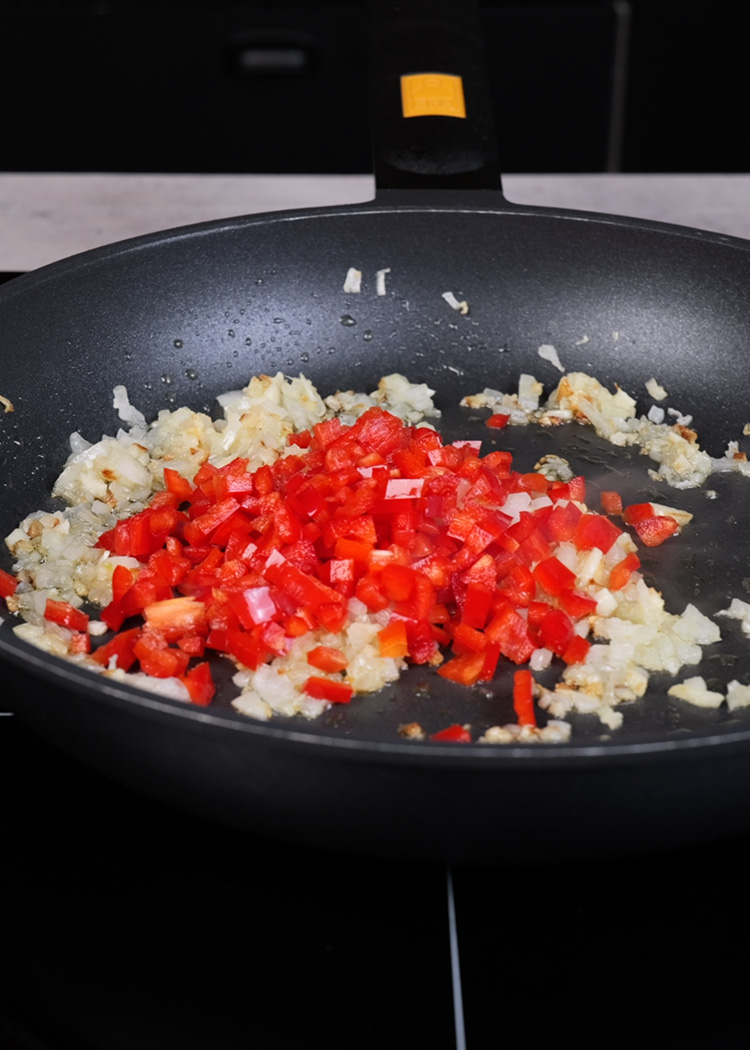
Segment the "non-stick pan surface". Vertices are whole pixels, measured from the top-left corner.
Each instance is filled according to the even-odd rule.
[[[75,429],[91,440],[118,428],[111,388],[125,383],[131,399],[148,417],[177,404],[215,412],[215,396],[262,372],[305,373],[325,395],[339,389],[373,390],[382,375],[396,371],[434,388],[446,438],[481,437],[484,451],[507,447],[521,470],[554,451],[587,476],[592,506],[601,488],[618,488],[628,500],[654,499],[693,511],[696,519],[677,541],[644,552],[643,571],[677,613],[690,601],[711,616],[750,588],[746,529],[750,480],[715,475],[703,489],[676,492],[649,479],[645,457],[614,449],[583,426],[506,429],[494,438],[479,414],[459,407],[459,399],[486,386],[514,390],[521,372],[532,372],[551,390],[560,373],[536,353],[542,343],[554,344],[566,369],[587,371],[609,385],[618,383],[648,406],[643,383],[653,376],[669,391],[669,404],[691,414],[705,449],[720,456],[729,440],[741,440],[748,413],[744,391],[750,324],[750,243],[693,230],[600,215],[511,206],[497,190],[388,193],[371,205],[239,218],[140,238],[64,260],[13,282],[0,291],[1,393],[13,400],[15,411],[0,418],[0,529],[5,536],[28,511],[53,505],[49,494]],[[512,720],[508,668],[483,688],[459,689],[424,668],[412,668],[394,687],[331,710],[316,722],[278,719],[262,724],[233,713],[226,693],[207,711],[107,681],[21,643],[8,616],[0,629],[8,703],[27,724],[65,749],[135,788],[243,828],[328,846],[403,857],[461,860],[562,858],[670,846],[750,828],[750,715],[699,709],[666,697],[666,677],[654,674],[647,697],[627,707],[623,729],[611,733],[594,717],[575,716],[571,744],[499,747],[406,741],[397,725],[418,720],[429,733],[453,722],[469,722],[475,730]],[[689,671],[712,682],[750,681],[748,644],[735,621],[723,620],[723,643],[705,648],[704,664]],[[352,265],[364,274],[360,294],[343,293],[344,276]],[[470,303],[468,315],[453,311],[442,296],[447,290]],[[387,295],[376,295],[375,273],[387,267]]]

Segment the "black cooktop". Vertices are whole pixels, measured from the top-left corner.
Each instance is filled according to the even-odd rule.
[[[3,921],[0,973],[0,1047],[16,1050],[200,1050],[419,1047],[487,1050],[515,1038],[538,1046],[568,1031],[580,1048],[626,1045],[737,1048],[749,1045],[745,1010],[750,922],[745,886],[750,840],[741,838],[674,854],[562,867],[457,868],[396,864],[318,851],[236,833],[143,798],[90,771],[31,734],[15,717],[0,717],[0,790],[4,799],[0,863]],[[464,1023],[455,1034],[447,876],[453,879]]]

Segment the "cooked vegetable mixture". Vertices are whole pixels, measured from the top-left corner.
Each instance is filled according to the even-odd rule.
[[[586,505],[585,481],[557,457],[546,457],[533,472],[517,472],[507,451],[482,452],[480,440],[445,442],[430,421],[440,417],[428,388],[396,375],[385,377],[373,394],[339,393],[324,400],[307,378],[254,377],[245,389],[221,396],[222,420],[183,408],[162,411],[151,425],[130,403],[124,388],[116,387],[114,404],[127,428],[92,444],[77,434],[53,493],[69,505],[60,513],[34,512],[5,539],[14,560],[13,572],[0,569],[0,596],[23,621],[14,631],[35,645],[106,675],[199,705],[211,704],[215,691],[210,653],[234,662],[235,710],[258,719],[299,714],[309,717],[394,681],[408,664],[426,664],[459,687],[490,681],[501,661],[514,665],[514,725],[490,727],[480,739],[490,743],[567,740],[569,711],[595,712],[610,729],[622,723],[617,705],[644,695],[650,671],[678,672],[701,661],[701,646],[720,640],[719,628],[690,604],[677,616],[641,577],[637,543],[615,518],[632,527],[641,543],[656,546],[689,525],[691,515],[661,504],[625,505],[616,490],[602,494],[602,514]],[[639,442],[659,465],[658,476],[679,488],[700,484],[712,470],[747,468],[731,448],[722,462],[709,459],[685,424],[635,420],[634,400],[580,373],[564,376],[545,405],[536,379],[524,375],[516,395],[489,390],[465,398],[466,405],[489,409],[488,426],[585,420],[617,445]],[[561,679],[553,690],[540,687],[533,676],[559,660]],[[434,735],[439,740],[471,741],[471,729],[455,724]],[[706,704],[698,679],[689,679],[676,694]],[[403,736],[420,737],[421,726],[402,726]]]

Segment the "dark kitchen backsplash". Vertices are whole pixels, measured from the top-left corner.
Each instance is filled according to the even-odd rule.
[[[112,171],[296,173],[358,173],[371,171],[366,69],[366,2],[264,0],[0,0],[0,96],[3,106],[0,171]],[[659,0],[554,0],[507,3],[485,0],[480,6],[499,134],[502,169],[509,172],[694,171],[748,171],[742,114],[745,93],[742,33],[734,23],[737,7],[718,1],[709,8]]]

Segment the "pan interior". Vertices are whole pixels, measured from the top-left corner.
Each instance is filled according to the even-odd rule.
[[[482,438],[484,453],[500,447],[513,452],[516,469],[530,470],[542,455],[558,454],[588,478],[588,505],[597,510],[602,488],[617,488],[628,502],[655,500],[694,512],[694,522],[675,542],[641,552],[644,574],[677,613],[691,601],[710,617],[750,590],[746,532],[750,482],[737,476],[713,476],[703,488],[678,492],[648,477],[648,461],[634,451],[615,449],[584,426],[511,428],[492,435],[481,414],[459,407],[460,397],[487,387],[515,391],[520,373],[532,373],[551,391],[561,374],[538,354],[538,346],[553,343],[566,370],[589,372],[610,387],[619,382],[647,410],[646,381],[654,376],[669,392],[669,404],[692,417],[703,447],[718,457],[731,439],[746,447],[745,359],[750,307],[742,292],[750,277],[750,254],[741,242],[631,222],[515,210],[361,208],[235,220],[141,239],[73,258],[15,282],[0,295],[2,392],[16,409],[0,418],[0,527],[5,536],[29,510],[53,506],[48,492],[68,452],[68,435],[76,429],[91,441],[119,426],[112,404],[112,386],[124,383],[134,404],[151,419],[159,409],[184,404],[216,415],[216,396],[260,373],[306,374],[325,395],[340,389],[372,390],[381,376],[396,371],[434,388],[445,439]],[[418,721],[429,734],[451,722],[470,723],[474,732],[512,720],[509,665],[489,685],[459,690],[425,668],[411,668],[395,686],[331,710],[314,723],[294,723],[297,731],[389,743],[402,723]],[[625,727],[612,735],[594,716],[573,716],[574,742],[623,743],[740,732],[750,728],[745,712],[703,710],[664,696],[671,679],[654,674],[647,698],[623,708]],[[723,689],[730,678],[750,682],[747,640],[735,621],[722,620],[723,643],[705,648],[703,664],[685,671]],[[362,271],[361,292],[347,295],[342,286],[350,266]],[[8,616],[0,628],[4,647],[18,649]],[[450,308],[445,292],[469,303],[466,315]],[[235,720],[224,690],[216,710]],[[376,274],[385,269],[386,295],[378,294]]]

